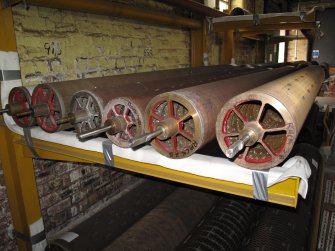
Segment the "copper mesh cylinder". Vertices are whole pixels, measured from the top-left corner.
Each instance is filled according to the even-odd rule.
[[[298,134],[314,101],[317,94],[324,79],[324,72],[320,66],[309,66],[288,75],[246,92],[240,94],[232,98],[224,105],[217,118],[216,129],[216,133],[217,139],[222,150],[227,154],[227,149],[233,145],[237,140],[246,139],[245,146],[232,161],[241,166],[252,169],[267,169],[277,165],[283,161],[291,151]]]
[[[247,75],[219,81],[166,93],[158,95],[151,100],[146,109],[145,115],[146,131],[151,132],[161,130],[165,132],[152,140],[151,145],[160,153],[171,158],[183,158],[189,156],[207,143],[215,138],[215,123],[217,115],[224,103],[232,97],[244,91],[293,72],[295,68],[290,66]]]
[[[229,65],[218,65],[216,66],[165,70],[161,71],[132,74],[119,75],[108,77],[75,80],[44,84],[36,86],[32,96],[32,104],[34,107],[35,115],[37,118],[37,124],[44,130],[48,132],[53,132],[68,129],[72,127],[69,123],[63,124],[57,124],[57,121],[65,118],[70,111],[70,105],[72,96],[80,90],[94,90],[106,87],[117,87],[121,89],[130,84],[147,82],[179,77],[183,77],[202,74],[211,74],[223,70],[233,69],[237,67]]]
[[[116,132],[107,131],[108,138],[115,144],[121,147],[131,147],[130,140],[139,136],[145,132],[144,121],[145,108],[151,99],[155,96],[161,93],[198,85],[219,80],[226,79],[254,72],[264,71],[266,69],[252,69],[243,67],[236,67],[233,69],[223,70],[218,73],[207,76],[207,75],[164,80],[157,82],[148,83],[139,90],[133,89],[127,91],[126,96],[118,96],[111,91],[110,94],[111,99],[105,107],[103,112],[102,123],[107,123],[111,120],[117,118],[122,120],[124,125],[122,129]]]

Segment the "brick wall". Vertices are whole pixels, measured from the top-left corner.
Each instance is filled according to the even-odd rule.
[[[12,222],[12,218],[10,213],[6,188],[4,178],[2,166],[0,160],[0,250],[7,251],[17,250],[17,247],[16,242],[13,238],[12,231],[13,227]]]
[[[190,41],[189,32],[185,30],[144,24],[124,19],[83,13],[44,8],[31,7],[27,10],[20,6],[14,8],[14,21],[23,82],[24,85],[32,85],[41,83],[111,75],[185,67],[190,65]]]
[[[40,198],[40,203],[46,231],[50,237],[56,232],[67,226],[71,222],[77,220],[95,207],[99,207],[121,191],[130,184],[137,180],[136,176],[129,175],[123,172],[109,169],[101,165],[97,165],[78,163],[59,162],[43,160],[34,160],[36,178],[38,190]]]
[[[18,52],[20,61],[23,85],[33,85],[41,83],[112,75],[166,69],[186,67],[190,66],[190,34],[188,30],[146,24],[125,19],[75,12],[36,7],[30,6],[27,11],[21,4],[13,9]],[[55,232],[63,228],[70,226],[73,222],[82,220],[85,214],[105,205],[117,194],[139,179],[119,171],[105,169],[99,166],[41,160],[35,160],[36,178],[44,222],[48,237],[52,238]],[[155,10],[160,9],[166,12],[173,13],[174,9],[153,1],[139,0],[141,1],[126,1],[132,5],[150,6]]]

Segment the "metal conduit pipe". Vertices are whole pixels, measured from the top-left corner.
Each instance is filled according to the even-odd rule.
[[[134,7],[124,4],[115,3],[110,1],[102,0],[97,0],[93,1],[87,0],[73,0],[69,1],[63,0],[26,0],[25,3],[29,5],[34,5],[46,7],[84,12],[121,17],[143,21],[151,22],[168,25],[186,28],[196,29],[200,29],[202,25],[201,21],[193,19],[156,12]]]
[[[183,158],[189,156],[207,143],[215,138],[215,123],[217,115],[224,103],[232,97],[244,91],[295,71],[295,67],[290,66],[280,68],[262,72],[249,74],[244,76],[227,79],[206,84],[165,93],[158,95],[151,100],[147,106],[145,114],[145,125],[147,133],[133,140],[133,145],[137,145],[150,141],[155,150],[164,155],[171,158]]]
[[[23,112],[29,111],[31,107],[31,96],[27,88],[21,86],[19,87],[14,87],[10,92],[8,96],[8,102],[5,106],[5,108],[0,110],[0,114],[4,114],[5,113],[12,117],[15,123],[21,127],[30,127],[34,125],[36,125],[36,121],[33,117],[25,116],[19,116],[17,115]]]
[[[129,90],[122,89],[115,92],[111,89],[105,89],[98,92],[103,101],[106,100],[110,100],[105,107],[102,116],[102,122],[104,126],[90,131],[85,132],[86,128],[83,128],[83,125],[95,125],[99,120],[92,121],[92,118],[81,123],[80,134],[78,135],[79,139],[82,139],[96,135],[102,132],[107,132],[107,136],[115,144],[121,147],[132,147],[130,140],[138,137],[144,133],[144,115],[146,106],[151,99],[158,94],[165,92],[188,87],[246,74],[265,70],[261,68],[256,69],[236,67],[232,68],[230,67],[209,75],[202,75],[198,74],[181,78],[169,79],[159,81],[159,83],[156,81],[148,82],[142,85],[137,84],[132,86]],[[94,99],[92,95],[92,100]]]
[[[32,116],[37,117],[37,123],[41,128],[47,132],[53,132],[68,129],[73,126],[65,121],[69,112],[71,100],[74,93],[84,89],[92,90],[102,88],[108,86],[113,86],[116,88],[125,88],[126,84],[130,85],[131,84],[140,82],[162,80],[160,79],[188,76],[192,74],[204,73],[209,74],[214,71],[218,71],[223,68],[235,68],[232,66],[222,66],[190,68],[167,70],[152,72],[148,72],[133,74],[117,75],[115,76],[96,78],[75,80],[44,84],[41,84],[35,87],[32,96],[32,109],[17,115],[19,116]]]
[[[221,148],[228,158],[233,158],[234,162],[241,166],[252,169],[268,169],[280,163],[287,157],[291,150],[309,111],[324,79],[325,74],[322,67],[312,65],[298,71],[238,95],[229,100],[222,108],[217,118],[216,129],[217,139]]]
[[[208,211],[216,200],[217,196],[209,193],[183,188],[179,188],[164,200],[156,207],[130,228],[118,238],[110,245],[104,249],[105,251],[110,250],[155,250],[166,251],[174,250],[193,228],[199,223],[202,218]]]

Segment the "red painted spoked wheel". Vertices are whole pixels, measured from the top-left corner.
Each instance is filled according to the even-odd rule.
[[[22,111],[26,111],[30,108],[31,104],[31,96],[28,90],[24,87],[14,87],[10,92],[8,98],[8,103],[9,105],[20,104],[22,107]],[[36,125],[36,121],[34,117],[32,116],[26,116],[18,117],[13,114],[12,118],[18,126],[23,127],[30,127]]]
[[[270,98],[265,96],[259,95],[258,99],[246,99],[242,97],[236,97],[229,101],[221,111],[218,117],[216,129],[217,138],[221,148],[225,152],[239,137],[246,130],[256,128],[259,136],[257,140],[251,144],[247,143],[245,147],[234,159],[237,164],[250,169],[266,169],[275,166],[285,159],[293,145],[295,136],[295,130],[293,127],[292,119],[281,105],[275,102]],[[276,108],[272,105],[275,104]]]
[[[33,105],[47,104],[49,108],[49,112],[48,115],[44,116],[37,117],[36,120],[37,124],[44,130],[47,132],[55,132],[59,129],[59,125],[57,125],[57,120],[61,119],[62,117],[62,109],[57,93],[53,88],[46,84],[39,84],[34,90],[32,96],[32,105],[35,106]]]

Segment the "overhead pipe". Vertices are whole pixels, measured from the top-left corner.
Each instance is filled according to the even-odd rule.
[[[229,15],[225,13],[213,8],[211,8],[205,5],[195,1],[189,0],[182,0],[184,1],[176,0],[158,0],[163,3],[181,7],[191,11],[210,17],[220,17]]]
[[[29,5],[33,5],[52,8],[61,9],[84,12],[121,17],[137,20],[151,22],[157,24],[161,24],[174,26],[178,27],[194,29],[201,29],[202,25],[201,21],[193,19],[170,15],[168,14],[151,11],[134,7],[124,4],[119,4],[114,2],[103,0],[97,0],[93,1],[87,0],[73,0],[69,1],[65,0],[26,0],[25,3]]]
[[[238,95],[230,99],[222,108],[217,118],[216,129],[217,139],[221,148],[227,157],[232,158],[234,162],[241,166],[252,169],[268,169],[281,163],[288,155],[292,149],[297,137],[325,77],[324,69],[319,66],[310,65],[298,71]]]
[[[206,84],[165,93],[158,95],[151,100],[147,106],[145,114],[145,121],[147,133],[133,140],[132,143],[135,146],[150,141],[155,150],[167,157],[178,159],[188,157],[200,148],[215,138],[215,123],[217,115],[224,103],[232,97],[244,91],[290,73],[295,70],[295,67],[289,66],[262,72],[254,73],[243,76],[218,81]]]
[[[133,147],[134,141],[132,141],[144,133],[144,115],[146,106],[153,97],[161,93],[165,92],[216,81],[250,73],[253,72],[264,71],[264,68],[252,69],[254,68],[226,66],[219,72],[213,72],[212,74],[188,76],[189,77],[162,80],[158,82],[156,81],[145,83],[144,87],[138,86],[138,88],[131,91],[122,91],[126,94],[120,97],[120,92],[113,93],[113,90],[101,90],[99,94],[110,100],[105,107],[102,116],[102,123],[104,126],[95,130],[85,132],[84,130],[80,130],[84,133],[79,133],[78,138],[83,139],[97,135],[103,132],[106,132],[109,139],[115,144],[121,147]]]

